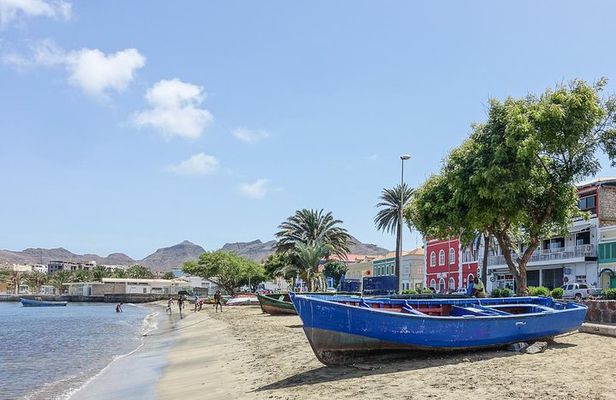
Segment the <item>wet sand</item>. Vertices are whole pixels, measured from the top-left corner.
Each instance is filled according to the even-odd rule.
[[[323,400],[329,398],[370,399],[474,399],[545,399],[549,396],[570,399],[616,399],[616,368],[613,363],[616,346],[616,338],[580,333],[558,336],[544,353],[532,355],[500,351],[481,351],[451,354],[424,354],[411,359],[383,362],[365,362],[352,367],[326,367],[316,359],[304,334],[298,316],[272,316],[262,313],[258,306],[227,307],[221,315],[208,306],[200,313],[189,315],[175,345],[169,353],[167,366],[159,383],[160,399],[194,398],[257,399],[306,399]]]

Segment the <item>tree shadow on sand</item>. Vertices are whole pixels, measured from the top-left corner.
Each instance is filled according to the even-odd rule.
[[[398,372],[418,370],[449,365],[462,364],[484,361],[492,359],[519,356],[531,356],[504,349],[493,349],[469,351],[446,352],[416,351],[412,353],[394,353],[377,356],[360,358],[350,366],[324,366],[308,371],[302,372],[276,382],[261,387],[254,390],[256,392],[296,387],[370,376],[381,375]],[[546,351],[564,349],[577,346],[569,343],[549,342]]]

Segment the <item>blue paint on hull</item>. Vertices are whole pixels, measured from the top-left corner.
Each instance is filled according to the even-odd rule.
[[[573,303],[558,303],[549,298],[532,297],[501,299],[455,299],[431,300],[362,299],[357,306],[343,303],[348,302],[358,303],[357,299],[337,297],[327,299],[316,296],[292,295],[293,303],[304,325],[304,329],[317,357],[322,360],[319,353],[325,351],[351,351],[359,349],[418,348],[425,349],[448,350],[498,346],[516,342],[549,337],[576,330],[583,322],[587,310],[585,306]],[[469,315],[433,316],[410,312],[430,306],[437,307],[446,305]],[[410,311],[402,313],[372,308],[376,305],[382,306],[405,307]],[[529,310],[522,314],[509,314],[498,309],[510,306]],[[470,315],[475,309],[474,313],[487,313],[493,315]]]

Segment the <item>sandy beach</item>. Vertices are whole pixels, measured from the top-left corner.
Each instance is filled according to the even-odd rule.
[[[375,363],[365,363],[350,367],[326,367],[316,359],[303,332],[298,316],[273,316],[262,314],[259,307],[228,307],[221,313],[214,313],[213,307],[209,306],[199,313],[191,313],[185,318],[175,345],[169,353],[167,366],[159,383],[159,391],[161,400],[182,398],[271,399],[315,399],[333,398],[374,399],[490,399],[499,398],[522,399],[544,399],[548,396],[571,399],[616,399],[616,370],[610,362],[616,350],[616,339],[581,333],[559,336],[544,353],[535,355],[519,354],[506,351],[482,351],[452,354],[425,354],[412,359]]]

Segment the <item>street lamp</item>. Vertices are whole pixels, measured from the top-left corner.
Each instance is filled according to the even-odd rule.
[[[399,223],[397,235],[396,251],[395,268],[395,273],[397,277],[397,291],[400,291],[401,271],[400,264],[401,260],[402,244],[403,218],[404,192],[404,161],[405,161],[411,158],[411,155],[405,154],[400,156],[401,162],[401,199],[399,210]]]

